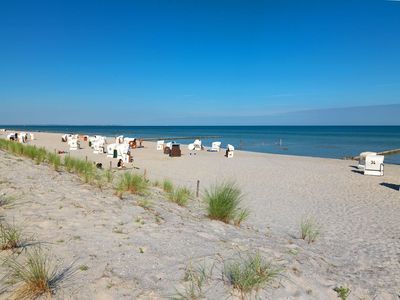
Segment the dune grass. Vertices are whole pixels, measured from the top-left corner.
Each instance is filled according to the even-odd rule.
[[[114,172],[113,174],[112,170],[108,169],[104,171],[104,175],[106,179],[107,183],[112,183],[114,176]]]
[[[268,262],[258,253],[246,255],[248,256],[244,258],[240,257],[225,264],[223,274],[225,279],[235,290],[239,291],[242,299],[248,294],[258,290],[270,282],[280,274],[280,270],[272,266],[272,264]]]
[[[185,270],[184,279],[185,285],[184,283],[184,288],[180,291],[176,290],[176,295],[172,298],[178,300],[190,300],[205,299],[205,294],[204,287],[206,283],[210,280],[212,276],[213,266],[209,269],[204,265],[193,266],[193,264],[189,263]]]
[[[15,198],[11,196],[1,195],[0,196],[0,208],[6,209],[11,208],[14,206],[15,202]]]
[[[64,165],[66,170],[71,173],[75,173],[79,175],[85,183],[95,183],[94,180],[96,177],[96,169],[94,164],[90,162],[80,159],[71,157],[69,155],[64,157]]]
[[[0,224],[0,250],[9,250],[19,248],[24,244],[22,236],[23,236],[22,231],[21,229],[13,224],[6,224],[2,223],[4,224]]]
[[[248,218],[249,214],[249,210],[240,208],[241,203],[243,198],[243,195],[240,189],[235,183],[231,182],[219,184],[212,186],[209,190],[205,190],[204,197],[204,201],[208,204],[207,210],[209,218],[221,221],[227,223],[233,222],[235,225],[239,225]]]
[[[149,182],[141,175],[136,174],[128,172],[126,172],[119,178],[116,189],[119,196],[121,199],[124,192],[129,192],[133,194],[144,195],[149,189]]]
[[[23,262],[19,262],[20,256],[13,256],[4,263],[8,270],[6,285],[12,289],[12,294],[14,299],[35,299],[43,296],[49,298],[54,294],[60,286],[61,283],[73,275],[74,271],[71,266],[65,269],[62,269],[54,263],[47,253],[40,248],[34,248],[27,251],[25,259]]]
[[[318,225],[311,218],[307,218],[302,220],[300,227],[300,235],[301,239],[305,240],[310,244],[316,241],[316,240],[320,234],[320,229]]]
[[[188,188],[184,187],[178,187],[169,192],[167,196],[170,201],[176,203],[181,206],[186,206],[189,200],[192,196],[192,193]]]
[[[54,170],[59,171],[61,166],[61,159],[59,155],[54,153],[48,152],[47,155],[47,160],[50,165],[53,166]]]
[[[168,179],[164,179],[163,182],[162,186],[164,191],[167,193],[169,193],[173,191],[174,187],[173,188],[173,183],[169,180]]]
[[[59,171],[63,166],[66,171],[77,174],[84,182],[95,185],[101,188],[104,184],[103,179],[100,180],[101,175],[105,177],[108,183],[112,183],[113,179],[113,174],[111,170],[101,171],[103,172],[98,171],[93,163],[88,161],[72,157],[67,154],[62,161],[60,156],[54,153],[48,151],[44,148],[40,148],[30,145],[26,145],[13,141],[9,141],[4,139],[0,139],[0,148],[19,156],[24,156],[34,160],[38,164],[45,162],[51,165],[55,170]]]

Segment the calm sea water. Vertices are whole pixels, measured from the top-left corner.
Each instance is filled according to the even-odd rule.
[[[400,126],[6,126],[0,127],[20,130],[43,131],[65,133],[100,134],[98,135],[114,136],[121,135],[140,138],[149,138],[164,137],[173,139],[177,137],[200,137],[204,145],[210,145],[212,141],[220,140],[224,146],[229,143],[242,150],[258,152],[333,158],[342,158],[348,156],[354,156],[363,151],[380,151],[400,148]],[[390,163],[400,164],[400,155],[385,156],[385,162]],[[193,139],[176,140],[184,144],[191,143]],[[201,138],[205,136],[219,136],[219,138]]]

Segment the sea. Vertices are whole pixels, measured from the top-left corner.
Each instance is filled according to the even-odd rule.
[[[37,131],[63,133],[75,133],[92,135],[121,136],[158,140],[162,139],[185,144],[191,143],[196,138],[200,138],[204,146],[210,146],[212,141],[221,141],[224,148],[228,144],[232,144],[236,149],[255,152],[318,157],[342,159],[342,158],[355,156],[364,151],[378,152],[387,150],[400,149],[400,126],[63,126],[59,125],[33,126],[20,126],[0,125],[1,128],[29,131]],[[385,156],[385,163],[400,164],[400,154]]]

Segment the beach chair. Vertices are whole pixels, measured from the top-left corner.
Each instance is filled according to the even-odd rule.
[[[114,150],[116,150],[116,148],[117,144],[113,143],[112,144],[108,144],[107,147],[107,157],[112,158],[114,157]]]
[[[367,155],[365,161],[364,175],[381,176],[385,175],[384,174],[384,156],[382,155]]]
[[[76,150],[78,150],[78,140],[76,139],[71,139],[69,142],[69,146],[70,146],[69,150],[71,151]]]
[[[230,144],[229,145],[228,143],[226,152],[225,156],[228,158],[232,158],[234,154],[234,146]]]
[[[194,142],[188,145],[188,149],[191,151],[195,150],[198,151],[202,149],[202,144],[201,140],[197,139]]]
[[[26,134],[25,132],[21,132],[18,136],[18,142],[21,143],[25,143],[26,139]]]
[[[172,157],[179,157],[181,156],[181,152],[180,145],[178,144],[172,144],[172,148],[170,149],[169,156]]]
[[[221,143],[222,142],[213,142],[210,150],[208,151],[213,152],[218,152],[220,151]]]
[[[164,140],[160,140],[156,142],[158,143],[157,144],[156,148],[158,151],[162,151],[164,147]]]
[[[363,170],[365,169],[366,157],[369,155],[377,155],[377,153],[375,152],[361,152],[359,156],[359,160],[358,169]]]

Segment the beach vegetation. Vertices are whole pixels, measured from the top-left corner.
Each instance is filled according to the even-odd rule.
[[[227,223],[233,222],[237,225],[246,220],[249,215],[249,211],[240,207],[243,197],[243,195],[240,189],[235,183],[231,182],[225,182],[227,183],[217,184],[211,187],[210,189],[206,189],[204,195],[204,199],[207,204],[207,210],[209,218],[221,221]]]
[[[47,155],[47,151],[43,148],[37,148],[37,153],[36,151],[35,159],[34,159],[36,164],[38,165],[42,163],[46,160]]]
[[[223,274],[223,276],[228,283],[236,290],[240,293],[242,300],[247,295],[262,288],[274,279],[280,274],[280,270],[272,265],[271,263],[266,261],[259,253],[246,255],[248,257],[240,257],[225,264]]]
[[[86,271],[90,268],[86,265],[81,265],[79,268],[80,271]]]
[[[106,179],[106,180],[108,183],[112,183],[114,176],[114,172],[113,174],[112,170],[108,169],[104,171],[104,175]]]
[[[192,193],[188,188],[184,187],[177,187],[168,193],[168,199],[173,202],[176,203],[181,206],[186,206],[189,200],[192,196]]]
[[[153,180],[153,186],[156,187],[160,187],[161,185],[160,181],[159,180],[155,180],[154,182]]]
[[[173,188],[173,183],[169,180],[168,179],[164,179],[163,182],[163,190],[167,193],[169,193],[173,191],[174,187]]]
[[[50,165],[52,165],[55,171],[59,171],[61,164],[61,160],[60,156],[55,153],[48,152],[47,155],[47,160]]]
[[[184,283],[184,287],[182,291],[176,291],[176,296],[172,298],[178,300],[191,300],[204,299],[205,297],[204,285],[211,279],[213,267],[209,269],[204,265],[195,266],[191,263],[189,263],[185,270],[184,279],[183,277]]]
[[[320,229],[318,224],[311,218],[307,218],[302,220],[300,227],[300,235],[301,239],[305,240],[310,244],[316,241],[316,240],[320,234]]]
[[[7,224],[4,223],[0,224],[0,250],[9,250],[19,248],[24,244],[22,231],[21,229],[13,224]]]
[[[133,194],[137,194],[142,195],[146,194],[149,188],[149,183],[143,176],[136,174],[128,172],[125,172],[119,179],[119,180],[117,184],[117,194],[121,197],[124,192],[129,192]]]
[[[342,300],[346,300],[349,295],[350,295],[351,291],[348,287],[339,286],[341,287],[336,287],[333,289],[337,294],[339,299],[340,298]]]
[[[13,256],[4,262],[8,272],[7,277],[8,281],[4,284],[9,288],[13,288],[13,299],[35,299],[43,296],[49,298],[53,295],[64,281],[74,274],[72,266],[62,269],[54,263],[54,262],[45,251],[38,247],[36,247],[27,251],[23,261],[21,263],[19,260],[21,256]]]
[[[152,204],[152,203],[149,199],[145,198],[146,199],[139,199],[137,202],[138,206],[139,206],[147,210],[151,208]]]
[[[14,206],[15,198],[11,196],[1,195],[0,196],[0,208],[1,208],[5,209],[10,208]]]

